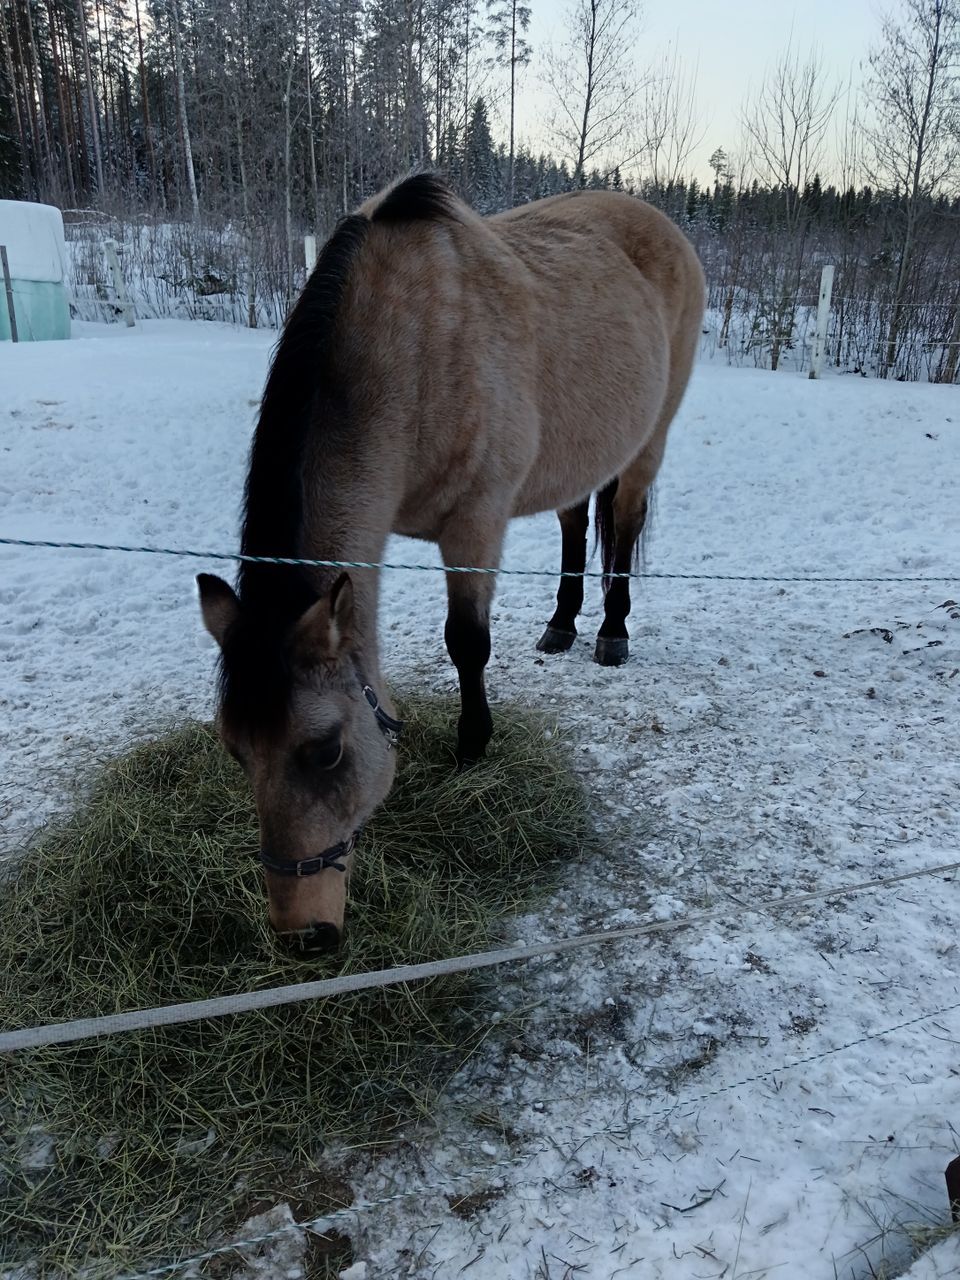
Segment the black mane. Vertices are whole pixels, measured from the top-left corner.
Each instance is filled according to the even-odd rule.
[[[271,363],[251,451],[245,493],[241,543],[242,554],[293,557],[299,555],[303,516],[302,464],[319,394],[336,397],[338,390],[332,352],[336,319],[350,269],[369,231],[368,219],[355,215],[344,219],[325,246],[301,295],[287,319]],[[301,570],[294,567],[265,566],[243,563],[240,572],[240,595],[243,603],[267,604],[292,621],[316,598]]]
[[[456,216],[455,196],[439,175],[431,171],[412,175],[392,188],[375,210],[372,217],[373,222],[390,223],[448,219]]]
[[[352,265],[371,225],[363,215],[344,218],[325,246],[302,293],[286,321],[271,362],[251,450],[244,497],[241,544],[243,555],[290,557],[300,556],[303,521],[303,462],[309,436],[337,406],[339,386],[332,356],[337,314]],[[241,617],[225,638],[220,674],[221,706],[227,719],[263,728],[283,718],[291,681],[285,642],[290,627],[317,599],[317,591],[301,567],[242,562],[238,577]],[[316,413],[323,396],[323,413]]]
[[[336,365],[336,321],[350,272],[373,222],[393,224],[454,216],[454,196],[437,176],[425,172],[409,178],[392,189],[369,219],[360,213],[344,218],[324,247],[302,293],[286,321],[272,359],[250,455],[243,507],[241,553],[252,556],[296,557],[300,554],[304,520],[303,477],[306,447],[313,433],[348,430],[348,390]],[[318,598],[313,577],[301,567],[242,562],[238,577],[241,617],[226,636],[220,678],[221,704],[225,715],[236,722],[265,727],[283,717],[292,680],[285,641],[292,625]]]
[[[343,219],[326,245],[297,303],[287,319],[271,363],[251,452],[245,494],[241,549],[247,555],[297,556],[303,522],[302,476],[305,447],[315,423],[322,428],[322,418],[342,417],[345,396],[333,358],[334,330],[348,275],[369,231],[370,222],[392,224],[455,217],[455,196],[436,174],[427,172],[413,175],[395,186],[375,209],[370,220],[358,214]],[[243,564],[239,581],[241,600],[268,604],[289,619],[297,618],[316,597],[307,578],[297,569]],[[325,413],[315,415],[321,395]]]

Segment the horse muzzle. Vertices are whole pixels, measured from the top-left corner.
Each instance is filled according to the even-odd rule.
[[[342,930],[332,923],[324,922],[310,924],[305,929],[283,930],[274,928],[277,940],[287,954],[294,958],[307,959],[319,955],[330,954],[338,950],[342,939]]]
[[[269,920],[280,946],[291,956],[309,958],[336,951],[341,942],[346,905],[349,860],[357,839],[357,832],[347,840],[313,857],[294,861],[279,861],[262,849],[258,856],[265,872]]]

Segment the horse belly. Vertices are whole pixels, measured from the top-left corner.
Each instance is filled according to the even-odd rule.
[[[668,339],[649,316],[643,324],[623,326],[631,331],[603,348],[591,343],[587,362],[570,352],[564,377],[555,369],[541,409],[538,455],[517,495],[514,512],[517,516],[572,507],[608,483],[642,452],[656,431],[667,395],[670,355]]]

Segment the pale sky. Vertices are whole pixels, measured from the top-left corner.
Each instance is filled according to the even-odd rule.
[[[706,135],[695,153],[695,174],[702,180],[711,176],[706,160],[718,145],[735,152],[740,134],[737,110],[751,86],[755,88],[790,40],[803,55],[813,43],[822,51],[825,68],[839,80],[859,83],[869,50],[878,40],[882,12],[900,8],[896,0],[731,0],[645,0],[635,61],[641,69],[674,43],[685,66],[698,66],[698,99]],[[552,102],[537,60],[551,40],[562,42],[563,16],[571,0],[527,0],[533,12],[529,36],[534,49],[533,63],[524,73],[518,105],[518,137],[536,146],[545,143],[539,127]]]

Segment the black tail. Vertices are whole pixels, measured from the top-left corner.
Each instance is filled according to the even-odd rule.
[[[597,491],[595,499],[595,545],[600,547],[604,576],[613,572],[616,544],[616,534],[613,504],[619,481],[615,476],[605,487]],[[604,590],[609,585],[606,576],[604,582]]]
[[[620,480],[616,477],[603,488],[597,491],[595,499],[595,530],[596,544],[600,549],[604,576],[604,591],[609,585],[610,579],[606,576],[614,572],[616,551],[616,532],[614,510],[614,501]],[[652,525],[654,490],[652,484],[645,495],[643,517],[639,535],[634,545],[630,569],[635,573],[639,571],[645,559],[644,552],[647,535]]]

